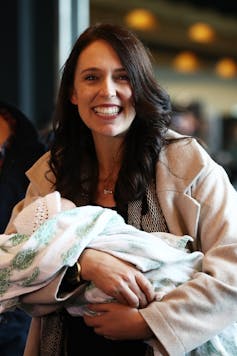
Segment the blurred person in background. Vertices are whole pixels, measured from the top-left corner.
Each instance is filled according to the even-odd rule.
[[[24,172],[45,152],[44,146],[39,140],[37,130],[27,117],[17,108],[5,102],[0,101],[0,233],[3,233],[9,220],[13,206],[24,197],[29,181]],[[6,312],[0,315],[0,352],[1,356],[22,356],[24,350],[26,338],[31,318],[23,310],[17,309],[13,311]]]
[[[202,139],[204,135],[205,123],[202,111],[202,107],[201,103],[197,102],[192,102],[186,105],[181,105],[174,103],[172,106],[173,110],[173,114],[171,122],[171,128],[184,135],[188,135],[196,137]]]

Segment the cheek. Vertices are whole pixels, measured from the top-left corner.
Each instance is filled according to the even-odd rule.
[[[133,96],[133,93],[131,87],[127,87],[125,91],[124,92],[124,96],[125,96],[130,100],[132,100]]]
[[[123,100],[129,103],[129,105],[130,105],[134,107],[134,98],[133,93],[131,89],[132,88],[128,88],[124,91],[123,96]]]
[[[83,121],[85,121],[86,120],[88,116],[88,111],[86,110],[88,110],[87,106],[83,105],[80,105],[80,103],[78,103],[78,111],[80,116]]]
[[[89,99],[87,94],[83,89],[78,92],[80,93],[77,97],[77,102],[78,108],[84,110],[88,107]]]
[[[77,91],[78,95],[77,97],[78,101],[78,105],[82,105],[81,106],[90,104],[95,96],[96,94],[95,90],[91,89],[93,88],[88,88],[84,86],[80,86]]]
[[[135,109],[135,105],[133,97],[130,97],[128,101],[129,103],[129,111],[133,112],[135,116],[136,113]]]

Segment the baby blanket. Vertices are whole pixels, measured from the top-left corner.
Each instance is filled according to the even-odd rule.
[[[158,232],[152,233],[146,233],[126,224],[121,216],[112,210],[96,206],[75,207],[71,202],[61,198],[58,191],[38,199],[24,209],[16,218],[15,223],[17,234],[1,236],[0,245],[1,251],[0,274],[0,312],[17,305],[19,296],[25,293],[36,290],[47,284],[55,275],[58,271],[67,266],[72,266],[86,247],[94,248],[111,254],[134,265],[147,276],[155,288],[157,300],[161,300],[165,294],[192,278],[201,268],[203,254],[199,252],[188,253],[185,249],[187,241],[192,238],[188,236],[175,236],[171,234]],[[227,328],[222,333],[190,353],[190,355],[237,355],[237,349],[237,328],[235,324]],[[113,299],[98,289],[90,282],[86,287],[85,292],[72,299],[73,303],[67,305],[67,310],[73,315],[82,315],[87,312],[86,305],[92,303],[113,301]],[[153,340],[148,340],[151,345],[155,347]]]

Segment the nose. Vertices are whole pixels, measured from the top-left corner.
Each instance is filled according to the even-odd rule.
[[[100,94],[105,97],[112,97],[116,96],[116,85],[112,79],[110,78],[105,78],[102,83],[101,86],[100,90]]]

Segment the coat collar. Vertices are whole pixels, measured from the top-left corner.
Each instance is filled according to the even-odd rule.
[[[49,166],[49,162],[50,152],[46,152],[26,173],[27,176],[31,182],[35,187],[41,196],[43,196],[53,191],[54,190],[54,186],[55,178]]]
[[[163,148],[160,155],[156,170],[157,174],[156,179],[158,183],[157,188],[158,191],[176,190],[180,192],[184,192],[189,188],[192,183],[202,171],[206,163],[204,151],[201,155],[200,152],[200,146],[193,138],[181,139],[185,137],[171,130],[168,130],[167,135],[167,139],[175,140],[174,143],[171,143]],[[52,191],[55,178],[49,167],[49,159],[50,153],[47,151],[26,173],[27,177],[35,184],[38,190],[42,195],[46,194],[50,191]],[[48,172],[46,176],[50,179],[50,183],[45,177],[45,174],[39,174],[39,172]]]
[[[175,140],[163,148],[160,154],[158,163],[157,161],[156,178],[158,183],[157,187],[158,191],[175,190],[173,191],[183,192],[187,191],[194,181],[201,173],[207,162],[207,152],[198,144],[196,140],[190,137],[184,138],[186,137],[171,130],[169,130],[167,134],[167,140]]]
[[[158,198],[170,232],[179,235],[187,234],[195,238],[197,237],[198,220],[200,212],[200,203],[192,197],[192,188],[196,183],[199,176],[201,175],[207,164],[208,156],[205,150],[192,138],[187,138],[172,131],[168,131],[168,139],[177,139],[168,145],[162,150],[157,164],[156,175],[156,189]]]
[[[169,130],[167,136],[168,139],[175,139],[174,142],[163,148],[160,155],[156,171],[156,187],[157,195],[170,232],[180,235],[187,233],[191,236],[195,237],[197,232],[197,224],[200,208],[199,203],[191,197],[190,190],[195,181],[202,172],[207,162],[207,154],[194,139],[189,138],[185,139],[180,139],[184,137],[178,134],[173,131]],[[54,190],[53,185],[55,181],[55,177],[49,169],[49,152],[46,152],[27,172],[27,176],[36,188],[39,194],[43,196]],[[47,176],[50,181],[44,177],[47,171]]]

